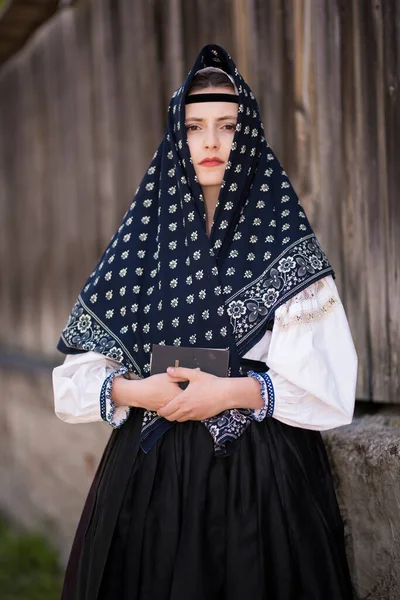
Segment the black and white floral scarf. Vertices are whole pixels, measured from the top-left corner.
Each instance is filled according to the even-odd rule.
[[[202,50],[183,84],[173,95],[169,105],[166,132],[119,227],[80,294],[60,338],[58,349],[65,353],[94,351],[116,360],[141,377],[149,376],[152,343],[199,347],[230,348],[229,376],[241,376],[240,359],[264,334],[277,307],[320,278],[333,273],[286,174],[265,139],[257,102],[226,51],[217,45],[207,45]],[[230,155],[215,212],[210,237],[206,235],[206,216],[203,196],[191,162],[185,127],[185,96],[196,71],[209,66],[220,68],[232,76],[238,91],[238,118]],[[217,455],[226,453],[251,422],[248,410],[231,410],[204,421],[214,440]],[[174,425],[151,411],[145,411],[141,446],[148,449],[163,432]]]

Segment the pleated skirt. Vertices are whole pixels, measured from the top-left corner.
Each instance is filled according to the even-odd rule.
[[[87,499],[73,545],[65,578],[62,600],[349,600],[353,597],[344,544],[343,524],[338,507],[325,448],[320,433],[288,426],[274,419],[252,424],[241,439],[235,452],[227,457],[215,457],[212,440],[203,424],[193,421],[178,423],[161,438],[146,455],[139,447],[142,410],[134,410],[124,426],[112,434]]]

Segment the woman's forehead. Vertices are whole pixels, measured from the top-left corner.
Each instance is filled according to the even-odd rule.
[[[186,120],[190,119],[199,120],[216,120],[226,118],[237,118],[238,108],[237,104],[230,102],[204,102],[185,105],[185,116]]]

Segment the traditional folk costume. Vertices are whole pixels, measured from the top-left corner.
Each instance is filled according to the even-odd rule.
[[[334,282],[333,271],[310,225],[287,176],[264,137],[257,101],[224,49],[212,44],[203,48],[183,85],[174,93],[169,106],[167,130],[121,224],[79,296],[57,347],[69,356],[53,375],[57,416],[72,423],[106,420],[114,428],[86,502],[70,557],[63,592],[63,600],[243,600],[350,600],[352,593],[344,547],[343,528],[324,445],[319,431],[350,423],[354,406],[357,360],[345,313]],[[148,410],[112,406],[111,391],[114,377],[149,377],[152,344],[230,349],[229,377],[252,376],[259,381],[264,404],[261,410],[230,410],[204,421],[171,422]],[[206,214],[202,191],[192,166],[185,128],[185,104],[190,83],[198,71],[212,66],[230,75],[237,89],[238,120],[209,238],[206,233]]]

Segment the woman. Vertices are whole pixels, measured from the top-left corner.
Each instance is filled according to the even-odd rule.
[[[63,599],[195,600],[200,599],[346,600],[353,597],[344,548],[343,529],[320,431],[351,422],[353,412],[357,361],[347,322],[332,276],[333,272],[307,220],[289,180],[265,140],[256,100],[228,54],[217,45],[204,47],[187,78],[171,99],[166,133],[121,224],[80,295],[60,339],[59,349],[69,356],[54,372],[56,413],[69,423],[105,419],[114,429],[88,497],[72,549],[63,591]],[[151,344],[230,348],[229,377],[218,377],[198,370],[181,368],[150,376]],[[189,386],[183,391],[177,383],[189,379]]]

